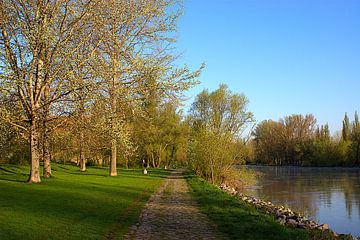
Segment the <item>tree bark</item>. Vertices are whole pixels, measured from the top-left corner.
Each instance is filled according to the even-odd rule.
[[[80,138],[79,148],[80,160],[80,170],[81,172],[85,172],[86,170],[86,162],[84,148],[83,143],[84,139],[84,135],[83,130],[81,127],[79,136]]]
[[[113,72],[112,81],[111,92],[110,96],[111,104],[111,127],[112,133],[111,146],[111,150],[110,171],[110,176],[117,176],[116,161],[117,163],[117,142],[115,134],[116,132],[116,123],[117,117],[116,119],[117,109],[117,88],[116,90],[117,84],[117,68],[118,66],[116,57],[114,52],[112,55],[112,74]],[[114,19],[113,33],[113,37],[115,37],[115,35],[116,27],[115,29],[116,23]]]
[[[110,176],[117,176],[116,160],[117,150],[117,143],[116,139],[112,139],[111,144],[111,152],[110,169]]]
[[[117,159],[117,142],[115,134],[116,128],[116,112],[117,108],[116,104],[117,104],[116,98],[117,96],[115,93],[116,89],[114,88],[116,87],[115,84],[116,78],[114,75],[113,82],[113,87],[111,97],[112,98],[111,101],[112,114],[111,119],[112,136],[111,143],[111,150],[110,169],[110,176],[117,176],[117,165],[116,167]]]
[[[43,174],[45,178],[50,178],[52,174],[51,171],[51,165],[50,160],[51,162],[50,153],[50,149],[49,136],[47,123],[48,117],[50,111],[50,107],[48,101],[50,93],[50,89],[48,85],[44,92],[44,97],[43,102],[44,106],[43,108],[42,125],[43,139],[42,137],[43,142],[42,146],[43,148],[43,152],[44,170]]]
[[[117,105],[115,90],[116,92],[115,85],[116,78],[114,75],[113,83],[113,87],[111,97],[111,106],[112,110],[111,123],[112,133],[111,146],[111,150],[110,169],[110,176],[117,176],[117,170],[116,166],[117,160],[117,142],[115,134],[116,130],[116,112],[117,108],[116,103]]]
[[[40,175],[40,146],[39,141],[40,133],[38,123],[38,118],[34,117],[31,122],[30,131],[30,149],[31,155],[30,153],[31,160],[30,158],[31,162],[30,175],[28,181],[30,183],[39,183],[41,182]]]
[[[44,131],[43,148],[43,153],[44,169],[44,173],[43,171],[44,178],[50,178],[52,174],[51,169],[51,160],[49,148],[50,148],[49,139],[49,137],[47,133],[46,132],[46,128]]]

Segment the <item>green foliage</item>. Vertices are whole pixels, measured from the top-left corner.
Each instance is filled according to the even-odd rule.
[[[350,136],[350,121],[348,116],[346,112],[344,118],[343,122],[342,135],[342,140],[345,141],[349,140]]]
[[[246,107],[248,102],[246,98],[243,94],[236,94],[231,92],[226,85],[220,85],[218,89],[210,93],[206,90],[202,91],[196,98],[192,106],[189,119],[190,129],[189,148],[188,152],[189,164],[191,168],[197,175],[209,180],[213,183],[219,183],[228,181],[232,178],[235,164],[243,164],[247,153],[241,135],[244,130],[253,120],[252,113],[247,111]]]
[[[146,110],[147,115],[135,119],[135,123],[137,130],[134,135],[134,140],[138,147],[137,152],[138,160],[138,164],[140,164],[139,160],[145,160],[148,166],[157,167],[167,167],[184,165],[186,158],[186,154],[188,134],[188,125],[182,121],[182,117],[181,112],[179,112],[175,104],[171,102],[166,102],[168,103],[154,105],[152,104],[147,105]]]
[[[261,213],[253,207],[247,204],[241,202],[235,197],[223,192],[218,188],[190,174],[187,175],[187,180],[191,188],[191,192],[199,204],[201,211],[209,217],[217,226],[220,232],[230,239],[272,239],[276,240],[287,239],[310,239],[309,234],[302,230],[293,229],[283,226],[276,222],[274,218],[268,215]]]
[[[204,129],[198,129],[193,131],[190,144],[189,153],[189,161],[190,167],[194,170],[197,175],[209,180],[213,183],[219,183],[224,182],[226,178],[228,178],[233,166],[237,163],[244,163],[244,162],[236,142],[228,135],[217,135]]]
[[[315,127],[316,119],[311,115],[302,116],[300,115],[294,115],[286,117],[277,122],[271,120],[260,122],[253,133],[254,141],[253,140],[255,162],[273,165],[289,165],[312,166],[351,166],[359,164],[360,146],[359,141],[360,137],[360,126],[355,113],[355,119],[350,128],[350,121],[346,113],[345,115],[341,139],[331,138],[328,124]]]
[[[0,162],[16,164],[24,164],[28,163],[29,159],[29,154],[28,149],[29,147],[26,141],[20,136],[19,132],[12,127],[8,124],[0,119],[0,154],[1,152],[0,158]]]
[[[26,184],[28,166],[0,165],[0,239],[107,239],[106,235],[111,232],[113,239],[121,239],[131,225],[135,223],[142,208],[150,196],[160,185],[167,172],[158,170],[149,170],[148,175],[143,175],[140,169],[136,170],[127,170],[121,169],[121,176],[108,178],[108,170],[104,168],[89,168],[86,173],[80,173],[77,167],[69,165],[53,165],[53,172],[54,178],[44,179],[41,184],[35,185]]]

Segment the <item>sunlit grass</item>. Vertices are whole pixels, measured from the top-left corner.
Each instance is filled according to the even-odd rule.
[[[28,176],[28,167],[11,165],[0,165],[0,239],[104,239],[106,235],[115,238],[120,238],[136,220],[143,206],[150,196],[160,185],[167,172],[159,170],[150,170],[147,175],[143,175],[141,170],[128,170],[120,169],[118,177],[108,177],[108,169],[102,168],[89,168],[87,172],[81,173],[77,167],[69,165],[53,165],[53,177],[49,179],[42,179],[41,184],[29,184],[25,182]]]
[[[246,239],[251,240],[266,239],[271,240],[292,239],[309,239],[309,234],[302,230],[291,229],[278,224],[273,217],[262,213],[258,211],[253,207],[247,204],[242,203],[235,197],[225,193],[216,187],[199,178],[187,173],[187,178],[192,194],[199,204],[201,210],[218,226],[218,230],[229,237],[231,239]]]

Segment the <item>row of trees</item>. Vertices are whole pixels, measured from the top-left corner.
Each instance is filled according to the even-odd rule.
[[[132,165],[137,167],[144,163],[151,167],[160,167],[189,166],[198,175],[214,183],[226,182],[233,185],[243,185],[241,174],[245,173],[233,167],[237,164],[244,164],[246,156],[246,141],[243,137],[244,130],[253,125],[254,121],[252,113],[246,110],[248,99],[242,94],[236,94],[231,92],[226,85],[221,85],[218,89],[213,92],[205,90],[198,95],[192,105],[189,115],[186,118],[173,102],[163,101],[158,93],[144,99],[141,106],[142,111],[138,114],[128,114],[121,126],[123,132],[118,139],[118,145],[120,149],[117,162],[125,166]],[[105,131],[106,119],[103,115],[103,111],[99,109],[105,107],[97,100],[85,109],[82,116],[77,112],[70,116],[57,117],[49,126],[57,125],[49,135],[50,139],[49,144],[52,161],[71,161],[79,163],[81,172],[86,170],[86,164],[101,165],[108,164],[111,157],[111,147],[108,143],[111,138]],[[8,157],[7,161],[27,162],[26,146],[29,144],[17,134],[12,132],[13,128],[9,125],[1,124],[8,127],[2,132],[12,135],[6,138],[2,137],[4,141],[17,147],[24,146],[18,155],[14,155],[15,151],[7,146],[1,144],[4,155]],[[131,107],[122,107],[128,112],[132,112]]]
[[[327,124],[321,126],[317,126],[315,117],[310,114],[305,116],[299,115],[292,115],[278,121],[267,120],[258,124],[253,134],[254,138],[252,145],[254,153],[250,161],[266,164],[277,165],[319,166],[360,166],[360,127],[357,113],[355,111],[354,119],[351,123],[346,113],[343,122],[343,127],[341,135],[332,137]]]
[[[161,164],[167,151],[171,152],[173,159],[178,147],[175,143],[178,139],[172,139],[173,131],[180,133],[182,129],[163,128],[161,117],[171,115],[166,121],[179,123],[176,107],[176,100],[180,93],[197,83],[196,78],[201,71],[190,72],[186,66],[181,68],[174,66],[175,57],[172,47],[177,20],[181,13],[181,2],[170,0],[87,0],[81,1],[69,0],[51,1],[39,0],[19,1],[1,0],[0,5],[0,54],[1,148],[4,152],[3,158],[15,158],[18,150],[22,153],[20,159],[26,159],[25,148],[30,147],[29,157],[31,166],[29,182],[40,182],[40,161],[44,162],[44,177],[51,177],[51,159],[69,159],[77,157],[82,171],[86,169],[86,161],[104,160],[109,157],[111,177],[116,175],[117,157],[130,160],[133,156],[151,158],[151,162],[155,167]],[[22,148],[11,149],[10,143]]]

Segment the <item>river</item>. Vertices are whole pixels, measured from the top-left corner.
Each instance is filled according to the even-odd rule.
[[[342,168],[317,168],[285,167],[261,166],[249,166],[249,168],[262,174],[256,186],[249,189],[249,193],[263,199],[269,200],[278,205],[285,205],[296,211],[301,213],[308,217],[321,223],[327,223],[335,231],[339,233],[350,233],[356,236],[360,236],[360,169]]]

